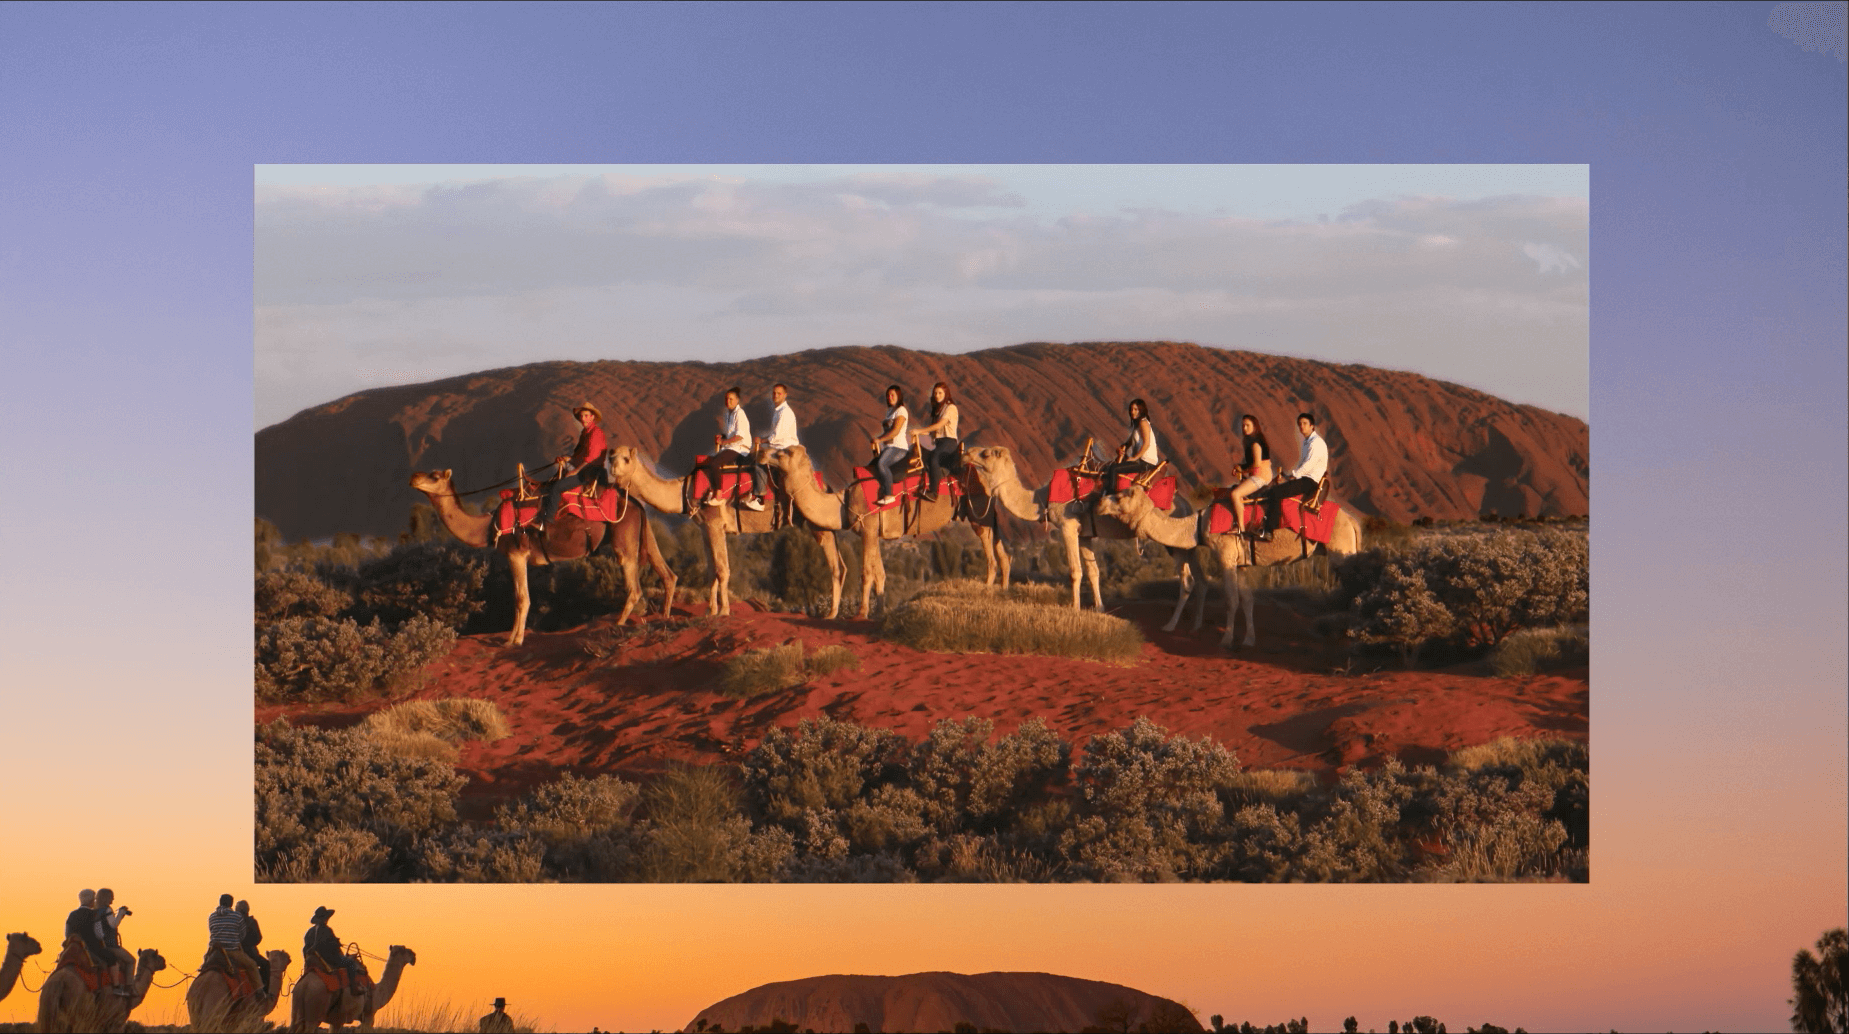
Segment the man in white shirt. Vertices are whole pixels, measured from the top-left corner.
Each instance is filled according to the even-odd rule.
[[[731,387],[724,394],[725,411],[721,419],[722,431],[715,438],[715,449],[702,467],[707,473],[709,490],[703,504],[707,506],[719,506],[723,501],[720,491],[722,468],[727,465],[736,467],[750,465],[754,473],[754,497],[743,501],[745,508],[764,510],[763,495],[768,479],[763,467],[749,464],[752,441],[750,422],[740,404],[741,394],[739,387]]]
[[[773,406],[769,436],[762,440],[771,450],[782,449],[799,444],[796,418],[787,400],[789,392],[784,384],[780,383],[773,386],[771,394]]]
[[[1303,440],[1299,461],[1293,469],[1283,472],[1280,483],[1255,493],[1249,498],[1262,502],[1265,516],[1262,528],[1247,534],[1260,541],[1269,541],[1282,518],[1281,500],[1287,498],[1305,498],[1314,496],[1328,468],[1328,451],[1325,441],[1316,433],[1314,419],[1309,412],[1298,414],[1297,425]]]

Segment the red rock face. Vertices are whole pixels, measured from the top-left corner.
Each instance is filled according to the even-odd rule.
[[[410,507],[423,499],[406,485],[412,471],[452,468],[461,491],[510,478],[519,461],[534,467],[570,450],[578,429],[569,408],[587,399],[601,408],[612,444],[630,444],[657,458],[664,472],[684,473],[711,446],[726,387],[740,386],[756,433],[767,431],[771,384],[787,383],[805,446],[834,485],[868,457],[867,440],[880,427],[887,384],[901,384],[914,416],[922,415],[932,383],[946,380],[960,405],[966,443],[1012,447],[1024,474],[1045,481],[1055,464],[1075,461],[1088,434],[1108,453],[1128,435],[1123,406],[1134,396],[1147,400],[1161,450],[1188,483],[1232,483],[1240,416],[1250,412],[1260,420],[1278,460],[1288,467],[1298,456],[1297,412],[1311,411],[1330,446],[1336,495],[1360,511],[1397,520],[1471,518],[1491,509],[1504,516],[1587,514],[1589,431],[1586,422],[1416,374],[1172,343],[1023,344],[954,356],[889,347],[815,350],[728,364],[692,362],[552,362],[484,372],[435,382],[365,391],[297,414],[256,434],[256,511],[291,539],[328,537],[342,532],[389,536],[405,530]]]
[[[850,1032],[861,1022],[871,1031],[948,1031],[966,1022],[981,1030],[1022,1031],[1076,1031],[1088,1028],[1134,1030],[1152,1018],[1169,1021],[1160,1030],[1203,1030],[1178,1003],[1119,985],[1041,973],[990,973],[967,975],[942,971],[896,976],[831,975],[762,985],[706,1008],[684,1030],[718,1027],[733,1031],[745,1026],[767,1027],[774,1018],[817,1032]],[[1125,1022],[1122,1026],[1111,1025],[1120,1013]]]

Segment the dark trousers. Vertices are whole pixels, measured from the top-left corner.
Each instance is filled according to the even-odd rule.
[[[928,476],[927,494],[936,496],[942,477],[956,461],[959,444],[956,439],[939,437],[934,440],[933,448],[925,453],[923,457]]]
[[[709,456],[701,468],[707,473],[710,493],[718,495],[721,482],[721,472],[723,467],[733,467],[742,470],[748,468],[753,474],[753,495],[761,500],[769,483],[768,472],[764,465],[753,462],[750,456],[729,450],[719,450]]]
[[[1297,477],[1255,492],[1248,501],[1258,500],[1263,506],[1265,532],[1275,531],[1281,521],[1281,501],[1286,498],[1306,498],[1314,495],[1319,485],[1317,480],[1306,477]]]
[[[896,476],[895,467],[902,473],[909,460],[909,451],[902,448],[890,446],[883,450],[874,465],[874,473],[880,489],[880,498],[894,495],[894,484]]]
[[[1121,474],[1134,476],[1146,473],[1155,469],[1155,465],[1139,459],[1128,459],[1106,465],[1103,469],[1103,481],[1104,489],[1107,494],[1116,494],[1116,477]]]
[[[262,984],[267,989],[270,976],[270,965],[267,959],[251,947],[246,946],[241,949],[243,953],[255,961],[258,967]]]

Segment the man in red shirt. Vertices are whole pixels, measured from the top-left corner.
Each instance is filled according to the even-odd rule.
[[[583,427],[572,455],[558,457],[558,462],[564,465],[562,473],[551,482],[547,505],[543,512],[549,515],[556,512],[559,483],[566,476],[576,475],[580,486],[584,487],[586,498],[594,497],[598,486],[608,486],[606,459],[609,450],[607,440],[601,425],[601,412],[588,400],[571,411]]]

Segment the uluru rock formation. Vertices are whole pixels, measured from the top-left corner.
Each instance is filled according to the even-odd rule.
[[[510,478],[517,462],[536,465],[569,450],[577,432],[569,408],[587,399],[601,407],[614,444],[632,444],[657,457],[664,471],[684,472],[711,444],[724,389],[742,385],[755,429],[767,426],[769,386],[787,383],[806,444],[830,483],[841,484],[884,414],[881,392],[889,382],[904,386],[915,413],[933,381],[947,380],[961,404],[964,441],[1013,447],[1024,472],[1044,481],[1055,464],[1075,461],[1088,433],[1108,450],[1126,435],[1122,406],[1134,395],[1148,400],[1161,449],[1188,482],[1230,483],[1240,414],[1257,414],[1278,457],[1288,464],[1298,455],[1295,413],[1311,410],[1331,448],[1336,495],[1360,511],[1397,520],[1472,518],[1489,509],[1508,517],[1588,513],[1589,431],[1586,422],[1413,373],[1163,342],[1153,343],[1028,344],[950,355],[883,346],[813,350],[734,363],[609,361],[538,363],[425,383],[367,390],[305,411],[256,433],[256,512],[292,539],[401,533],[418,497],[406,484],[413,470],[452,468],[462,490]]]
[[[947,972],[928,972],[898,976],[829,975],[762,985],[703,1009],[684,1030],[737,1030],[745,1026],[766,1027],[774,1019],[819,1032],[851,1032],[861,1023],[870,1031],[953,1031],[960,1022],[979,1030],[1075,1032],[1091,1027],[1134,1030],[1154,1019],[1156,1030],[1203,1031],[1187,1009],[1175,1002],[1120,985],[1043,973],[995,972],[969,975]]]

